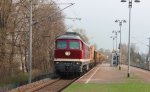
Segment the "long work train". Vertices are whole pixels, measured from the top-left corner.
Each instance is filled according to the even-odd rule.
[[[93,46],[89,46],[82,38],[78,33],[74,32],[66,32],[65,34],[60,36],[56,38],[55,45],[55,52],[54,57],[55,55],[54,62],[56,73],[60,75],[68,73],[73,74],[81,74],[87,71],[96,65],[96,64],[101,62],[101,59],[102,55],[98,52],[95,51]]]

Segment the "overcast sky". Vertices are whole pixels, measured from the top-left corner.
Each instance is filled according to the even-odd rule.
[[[71,17],[73,18],[78,17],[83,19],[80,21],[73,21],[66,19],[66,24],[69,26],[73,26],[73,28],[81,28],[86,30],[87,35],[91,38],[90,41],[92,43],[96,43],[98,47],[99,48],[103,48],[112,50],[112,39],[109,37],[113,35],[112,31],[115,30],[119,30],[119,24],[114,22],[117,19],[124,19],[128,22],[126,24],[123,24],[122,29],[122,43],[128,43],[128,23],[129,18],[128,17],[129,13],[128,2],[124,3],[119,2],[122,0],[57,0],[57,2],[66,3],[75,3],[75,5],[65,10],[64,9],[64,13],[67,17]],[[141,2],[139,3],[133,3],[132,11],[131,28],[131,43],[135,43],[137,47],[139,47],[140,52],[142,52],[147,53],[148,51],[148,42],[149,42],[147,38],[150,37],[150,0],[141,0]],[[61,5],[61,7],[66,7],[63,5]]]

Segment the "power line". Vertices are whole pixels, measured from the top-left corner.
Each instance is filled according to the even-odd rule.
[[[147,44],[142,41],[135,39],[135,37],[133,37],[136,42],[137,40],[137,43],[140,43],[145,46],[149,46]]]

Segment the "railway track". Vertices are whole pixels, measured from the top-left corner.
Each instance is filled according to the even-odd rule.
[[[79,78],[63,79],[65,78],[61,79],[63,78],[57,78],[59,79],[49,80],[41,82],[34,83],[33,85],[26,85],[22,87],[17,88],[10,91],[8,92],[59,92],[66,88],[67,87],[71,84],[76,80]]]
[[[69,79],[71,80],[65,79],[60,79],[50,84],[39,89],[33,90],[35,91],[29,91],[32,92],[60,92],[72,83],[77,79],[79,78],[75,78],[73,79]]]
[[[62,91],[71,84],[78,79],[83,76],[87,73],[91,71],[93,69],[90,70],[82,75],[77,77],[77,76],[68,77],[56,79],[55,81],[51,82],[52,81],[43,84],[39,86],[36,86],[24,92],[61,92]]]
[[[61,92],[63,90],[75,81],[86,74],[87,73],[91,71],[92,69],[82,75],[77,77],[78,76],[67,77],[63,78],[51,79],[46,79],[38,81],[37,82],[22,86],[15,89],[8,91],[11,92]]]
[[[150,71],[149,69],[142,67],[134,65],[130,65],[130,66],[141,69],[148,71]],[[128,66],[129,65],[125,64],[126,65]]]
[[[145,70],[150,71],[149,69],[137,66],[132,65],[130,66],[134,67]]]
[[[26,92],[61,92],[62,91],[71,84],[78,79],[86,74],[86,73],[81,76],[77,77],[74,76],[73,78],[61,78],[47,85],[45,85],[34,90],[28,91]],[[92,69],[87,72],[87,73],[91,71]]]

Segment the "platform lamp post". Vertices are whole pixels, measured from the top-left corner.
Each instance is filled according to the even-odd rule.
[[[118,31],[113,30],[112,33],[115,33],[116,39],[116,51],[117,63],[118,66],[118,49],[117,51],[118,47],[117,44],[118,46],[117,41],[118,36],[117,38],[118,35]]]
[[[116,37],[114,36],[109,37],[113,39],[113,52],[114,50],[114,41]]]
[[[118,31],[113,30],[112,33],[115,33],[116,39],[116,54],[117,52],[117,48],[118,50],[117,43],[117,39]]]
[[[130,75],[130,36],[131,22],[131,10],[133,1],[131,0],[128,1],[129,5],[129,31],[128,44],[128,71],[127,76],[129,79]],[[134,2],[139,3],[141,1],[139,0],[134,0]],[[121,2],[127,2],[127,0],[121,0]]]
[[[122,49],[121,45],[122,47],[121,38],[121,31],[122,23],[126,23],[126,20],[115,20],[116,23],[119,23],[120,30],[118,31],[120,34],[120,42],[119,46],[120,58],[119,66],[119,70],[121,70],[121,63],[122,57],[121,59],[122,52],[121,48]]]
[[[116,37],[117,36],[111,36],[110,38],[114,39],[113,40],[113,46],[112,55],[114,52],[114,41]],[[111,60],[111,66],[113,66],[113,60]]]
[[[149,43],[148,48],[149,46],[148,58],[148,68],[150,71],[150,37],[147,39],[149,39]]]

